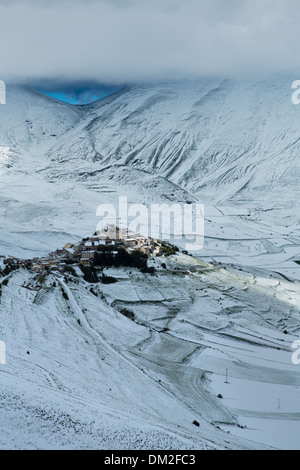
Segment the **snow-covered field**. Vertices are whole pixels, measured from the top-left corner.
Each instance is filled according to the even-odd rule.
[[[199,202],[205,205],[205,246],[192,257],[180,255],[167,259],[167,271],[156,261],[156,276],[147,275],[133,269],[107,270],[119,280],[116,284],[94,286],[96,297],[82,279],[68,282],[48,277],[44,288],[37,293],[21,287],[32,275],[21,269],[9,277],[8,285],[2,287],[0,310],[0,339],[6,343],[7,363],[0,366],[1,392],[0,420],[1,424],[0,448],[207,449],[215,448],[240,449],[270,447],[299,449],[300,414],[299,407],[300,366],[292,364],[292,343],[300,334],[299,309],[300,266],[294,262],[300,258],[299,223],[299,109],[290,102],[290,81],[286,78],[272,82],[244,83],[220,81],[150,85],[128,88],[86,107],[67,105],[24,87],[8,87],[7,104],[0,107],[0,255],[12,255],[27,258],[44,254],[94,233],[97,225],[96,208],[103,203],[118,204],[118,196],[128,196],[128,203]],[[134,311],[135,321],[130,320],[119,312],[124,308]],[[67,293],[68,301],[63,297],[61,287]]]
[[[185,255],[180,254],[167,260],[167,270],[156,259],[156,275],[142,274],[134,268],[107,269],[107,273],[118,278],[117,284],[93,284],[93,290],[80,276],[68,281],[48,275],[44,288],[36,293],[21,286],[33,275],[22,269],[11,275],[7,286],[2,287],[1,306],[1,339],[6,342],[7,354],[6,365],[0,365],[1,387],[1,448],[50,448],[155,449],[251,449],[266,446],[284,448],[298,446],[297,437],[300,427],[299,404],[300,368],[292,364],[292,341],[299,336],[299,285],[263,279],[255,279],[207,264]],[[134,320],[130,320],[120,312],[125,307],[135,314]],[[193,425],[194,419],[200,423],[200,428]],[[282,421],[286,430],[282,439]],[[224,384],[227,370],[229,384]],[[62,296],[62,288],[67,295],[67,299]],[[190,275],[182,274],[188,268]]]

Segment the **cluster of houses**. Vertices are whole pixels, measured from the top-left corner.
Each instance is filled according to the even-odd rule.
[[[147,255],[161,256],[162,252],[162,246],[160,241],[158,240],[143,236],[138,233],[129,233],[128,230],[123,230],[113,225],[107,227],[107,231],[97,232],[92,236],[84,239],[77,243],[68,243],[62,248],[50,253],[46,256],[39,258],[34,258],[31,260],[21,260],[17,258],[9,257],[4,260],[4,264],[11,264],[26,265],[34,272],[42,274],[48,271],[60,273],[64,273],[68,264],[80,264],[84,266],[93,266],[95,253],[101,251],[101,247],[109,247],[109,253],[112,257],[117,255],[120,249],[124,249],[129,253],[138,250]]]
[[[26,260],[22,259],[12,256],[7,256],[9,257],[4,256],[0,256],[1,259],[2,257],[2,261],[4,265],[12,265],[19,266],[30,267],[31,265],[32,260],[28,259]]]

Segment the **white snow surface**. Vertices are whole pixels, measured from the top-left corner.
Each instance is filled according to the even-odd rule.
[[[300,368],[292,363],[292,341],[299,336],[299,284],[249,277],[207,264],[189,256],[180,254],[165,260],[168,268],[161,267],[162,260],[156,259],[156,275],[143,274],[135,268],[106,269],[106,273],[119,279],[116,284],[93,284],[93,291],[80,275],[66,282],[62,277],[48,276],[41,291],[35,293],[21,286],[34,276],[23,268],[9,276],[7,285],[3,286],[0,307],[2,340],[6,342],[6,364],[0,366],[1,388],[1,427],[0,448],[123,449],[248,449],[299,447],[294,431],[300,428],[299,404]],[[292,425],[281,440],[281,420]],[[120,312],[125,308],[134,313],[134,320],[129,319]],[[200,423],[200,428],[193,425],[194,419]],[[229,384],[225,384],[226,368]],[[280,398],[282,407],[276,410]],[[191,275],[182,274],[188,269]]]
[[[291,103],[291,78],[255,82],[236,82],[229,80],[166,83],[129,87],[89,106],[71,106],[24,87],[7,87],[7,105],[0,105],[0,254],[29,258],[46,253],[94,232],[97,224],[96,209],[100,203],[117,203],[119,195],[127,196],[129,203],[198,202],[205,204],[205,241],[203,249],[191,257],[180,255],[167,259],[168,270],[164,270],[156,259],[157,274],[152,276],[128,269],[107,270],[119,280],[116,284],[92,286],[99,296],[80,278],[69,281],[48,277],[42,290],[37,293],[21,287],[33,275],[22,269],[10,275],[7,287],[2,285],[0,339],[6,343],[7,361],[0,368],[1,390],[1,425],[0,448],[206,449],[299,448],[300,425],[298,388],[300,384],[300,367],[292,363],[292,342],[299,337],[299,267],[294,261],[299,259],[299,186],[300,110]],[[135,321],[130,320],[120,313],[123,307],[134,311]],[[68,294],[68,300],[63,298],[61,288]],[[200,428],[193,425],[193,419],[200,422]],[[227,368],[229,383],[224,383]]]

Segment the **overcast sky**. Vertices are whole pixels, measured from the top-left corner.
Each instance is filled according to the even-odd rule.
[[[235,76],[241,74],[249,75],[263,72],[276,73],[287,69],[300,67],[299,41],[300,37],[300,0],[50,0],[0,0],[0,79],[8,81],[15,80],[19,81],[47,79],[93,81],[115,85],[146,80],[194,78],[205,75]]]

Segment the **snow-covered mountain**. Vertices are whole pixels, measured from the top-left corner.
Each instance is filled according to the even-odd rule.
[[[242,201],[251,197],[257,200],[294,200],[295,191],[299,190],[297,175],[298,169],[300,110],[291,103],[290,82],[236,83],[228,80],[193,83],[181,83],[129,88],[90,106],[79,128],[69,133],[50,149],[49,155],[54,161],[47,173],[57,177],[61,166],[67,169],[70,161],[74,162],[73,173],[87,166],[87,172],[94,176],[94,171],[113,166],[117,168],[129,167],[163,177],[191,193],[217,201],[237,200]]]
[[[20,254],[45,253],[70,239],[92,233],[97,225],[96,208],[103,202],[117,202],[118,195],[127,195],[130,202],[185,202],[198,201],[206,205],[205,245],[200,256],[236,263],[264,266],[274,270],[280,264],[281,272],[294,276],[298,275],[291,260],[299,253],[299,235],[297,228],[299,221],[299,187],[300,109],[291,102],[291,79],[285,78],[271,81],[236,82],[229,80],[205,80],[194,82],[177,82],[128,87],[91,105],[74,106],[63,103],[24,87],[7,87],[7,105],[0,105],[1,221],[0,237],[2,252]]]
[[[55,448],[154,449],[261,448],[265,445],[280,448],[299,447],[299,371],[291,360],[293,341],[299,338],[299,267],[294,261],[299,254],[299,185],[300,109],[291,102],[291,80],[240,82],[213,79],[194,82],[163,83],[129,87],[88,106],[71,106],[43,95],[26,87],[7,87],[7,105],[0,105],[0,256],[9,254],[26,258],[46,253],[94,233],[97,224],[96,209],[102,202],[118,204],[118,195],[127,196],[129,203],[176,202],[189,203],[197,201],[205,204],[205,245],[193,258],[180,253],[174,257],[152,260],[156,270],[155,276],[124,268],[106,270],[118,280],[111,285],[85,283],[79,268],[67,279],[49,274],[38,292],[28,289],[35,274],[22,268],[0,278],[0,339],[6,343],[6,364],[1,364],[0,448]],[[124,308],[133,311],[134,321],[121,314]],[[225,382],[226,369],[229,374],[229,383]]]
[[[1,145],[10,147],[14,149],[21,149],[29,151],[35,145],[42,147],[47,141],[47,146],[51,146],[55,137],[61,138],[65,133],[77,125],[83,114],[80,109],[57,100],[51,99],[47,96],[31,89],[25,86],[14,87],[7,87],[7,104],[1,106],[0,111],[1,115],[0,124]]]

